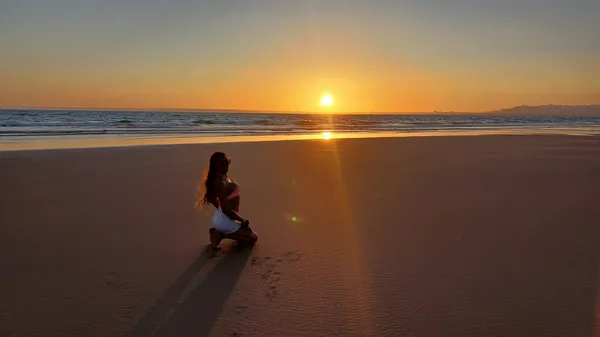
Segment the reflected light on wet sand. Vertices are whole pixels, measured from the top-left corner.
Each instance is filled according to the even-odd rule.
[[[92,138],[58,138],[43,140],[36,137],[29,138],[21,137],[17,139],[3,139],[0,143],[0,151],[25,150],[89,148],[135,146],[164,145],[191,144],[203,144],[249,142],[283,141],[290,140],[318,140],[364,138],[390,138],[446,136],[470,136],[493,135],[521,135],[552,134],[557,135],[564,134],[585,136],[587,133],[580,133],[567,130],[552,130],[518,131],[504,130],[502,131],[463,131],[433,132],[389,133],[333,133],[329,131],[311,134],[289,135],[249,136],[233,136],[199,137],[194,135],[184,136],[179,135],[171,137],[114,137],[108,138],[104,137]]]

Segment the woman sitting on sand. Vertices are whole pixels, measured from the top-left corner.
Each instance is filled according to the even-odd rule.
[[[229,165],[231,162],[223,152],[215,152],[210,158],[208,170],[205,176],[204,181],[201,185],[205,192],[199,204],[205,206],[211,204],[217,209],[213,217],[213,228],[209,229],[210,242],[214,249],[220,249],[220,243],[222,239],[227,238],[237,241],[240,244],[254,245],[258,239],[258,237],[249,226],[249,221],[245,219],[239,214],[240,194],[240,187],[237,183],[227,176]]]

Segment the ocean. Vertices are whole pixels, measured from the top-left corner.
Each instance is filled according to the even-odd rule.
[[[473,131],[477,132],[500,131],[545,131],[570,132],[586,134],[600,134],[600,117],[540,117],[480,115],[328,115],[252,113],[137,111],[61,110],[45,110],[5,109],[0,111],[0,142],[27,140],[67,139],[71,138],[122,137],[147,138],[158,137],[217,137],[307,135],[328,132],[339,134],[357,134],[368,133],[395,134]]]

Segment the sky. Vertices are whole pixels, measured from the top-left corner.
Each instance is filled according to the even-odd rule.
[[[0,107],[48,107],[155,109],[221,109],[332,112],[377,112],[486,111],[518,105],[571,104],[600,104],[600,25],[597,21],[600,5],[597,0],[193,0],[0,0]],[[330,93],[335,99],[334,106],[327,108],[318,106],[323,93]]]

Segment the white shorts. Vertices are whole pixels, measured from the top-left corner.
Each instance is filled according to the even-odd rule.
[[[213,227],[218,231],[225,234],[230,234],[237,231],[241,226],[240,222],[233,220],[223,213],[223,212],[219,207],[215,213],[213,217]]]

